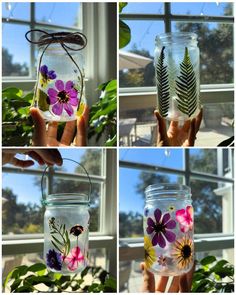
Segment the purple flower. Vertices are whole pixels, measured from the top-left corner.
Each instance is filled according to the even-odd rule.
[[[78,102],[77,91],[74,87],[74,85],[72,81],[67,81],[65,85],[63,81],[58,79],[55,83],[56,90],[55,88],[49,88],[48,91],[48,96],[50,105],[54,105],[52,107],[52,112],[56,115],[61,115],[64,108],[67,113],[71,117],[74,112],[72,106],[76,107],[78,106]]]
[[[41,77],[40,84],[41,82],[41,87],[45,87],[50,80],[53,80],[57,78],[56,74],[54,70],[51,70],[49,71],[47,66],[46,65],[42,65],[44,66],[41,66],[39,72],[40,70]]]
[[[46,255],[47,266],[58,271],[60,271],[62,267],[62,258],[61,254],[57,252],[53,249],[54,250],[49,250],[47,254]]]
[[[169,213],[165,213],[163,216],[161,210],[157,209],[154,212],[155,221],[150,216],[147,220],[147,226],[146,230],[148,234],[154,234],[152,238],[152,243],[155,247],[158,243],[161,248],[165,248],[166,244],[166,240],[170,243],[174,242],[176,238],[176,235],[169,229],[173,229],[176,227],[176,223],[171,217]]]

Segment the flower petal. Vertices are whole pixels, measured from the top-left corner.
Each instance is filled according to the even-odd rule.
[[[68,91],[72,89],[74,85],[75,84],[71,81],[67,81],[65,86],[65,90]]]
[[[57,77],[55,72],[56,71],[52,70],[48,72],[48,78],[52,80],[56,78]]]
[[[170,220],[165,224],[165,228],[168,229],[174,229],[176,226],[176,222],[174,220]]]
[[[77,106],[78,104],[78,98],[76,97],[70,97],[69,102],[72,106]]]
[[[60,91],[63,91],[64,89],[64,82],[61,80],[57,80],[55,83],[56,88]]]
[[[185,214],[185,209],[179,209],[181,210],[177,210],[176,213],[176,218],[183,217]]]
[[[48,67],[45,65],[44,65],[40,67],[40,73],[45,76],[46,74],[47,76],[48,71]]]
[[[161,248],[165,248],[166,244],[166,242],[162,234],[160,232],[158,235],[157,241],[158,239],[158,243]]]
[[[151,219],[153,218],[148,217],[147,221],[147,225],[153,227],[155,226],[155,222]]]
[[[161,210],[157,209],[154,211],[154,215],[157,223],[159,223],[159,222],[161,218],[162,214]]]
[[[146,232],[149,234],[151,234],[154,230],[154,228],[149,226],[146,228]]]
[[[155,234],[152,239],[152,245],[155,246],[158,244],[158,234]]]
[[[49,88],[48,90],[48,94],[50,102],[50,104],[53,104],[57,102],[58,100],[57,96],[58,92],[53,88]]]
[[[74,111],[72,107],[69,103],[63,103],[64,108],[68,115],[71,116],[73,115]]]
[[[191,206],[187,206],[186,208],[186,212],[189,217],[189,218],[193,219],[193,207]]]
[[[63,110],[63,104],[62,104],[58,102],[59,103],[54,104],[52,108],[52,112],[56,115],[61,115]]]
[[[168,213],[164,214],[164,215],[162,219],[162,224],[164,224],[164,225],[169,221],[170,217],[171,217],[169,213]]]
[[[171,242],[175,241],[176,237],[175,233],[174,233],[170,231],[166,230],[164,234],[164,235],[166,238],[168,242],[173,243]]]
[[[67,94],[68,93],[70,97],[77,97],[78,93],[78,91],[76,89],[72,88],[69,90],[67,90]]]

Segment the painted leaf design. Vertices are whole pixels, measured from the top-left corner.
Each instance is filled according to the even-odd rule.
[[[36,97],[38,101],[38,106],[40,110],[44,111],[48,111],[49,109],[48,97],[46,93],[40,89],[38,87],[37,92],[37,97]]]
[[[156,64],[156,78],[157,82],[158,98],[158,103],[159,111],[162,117],[166,117],[167,116],[169,107],[170,99],[169,87],[168,76],[167,66],[164,66],[164,57],[165,59],[164,51],[165,47],[162,47],[162,49],[160,55]]]
[[[187,47],[185,47],[185,53],[183,61],[180,65],[180,75],[181,76],[177,77],[176,84],[177,102],[177,106],[179,110],[190,117],[196,110],[198,105],[197,104],[197,89],[196,78],[192,63],[191,62],[189,54]]]

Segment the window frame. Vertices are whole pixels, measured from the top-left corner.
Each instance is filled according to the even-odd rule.
[[[89,237],[89,246],[91,249],[98,248],[106,248],[106,258],[107,268],[115,277],[117,273],[116,244],[117,227],[116,222],[113,217],[117,215],[117,209],[116,170],[117,158],[116,153],[116,149],[101,149],[102,156],[101,159],[101,176],[94,175],[90,175],[91,183],[101,183],[100,212],[100,232],[92,232]],[[43,252],[43,248],[44,242],[43,233],[38,234],[26,234],[2,235],[2,255],[13,255]],[[2,167],[2,173],[21,173],[33,175],[42,175],[43,170],[35,169],[27,169],[23,170],[19,168],[11,167]],[[82,174],[76,175],[70,174],[72,180],[76,176],[77,181],[78,180],[88,181],[88,178]],[[54,172],[54,176],[58,175],[63,176],[63,173]],[[113,167],[108,163],[114,163]]]
[[[220,182],[232,184],[232,188],[234,186],[233,155],[233,149],[221,148],[223,149],[215,149],[217,152],[217,164],[218,174],[205,173],[191,170],[189,165],[190,157],[190,153],[189,149],[183,149],[183,157],[184,165],[183,169],[170,168],[166,167],[121,160],[119,162],[119,167],[121,168],[138,169],[144,171],[157,173],[155,172],[174,174],[183,177],[184,184],[189,186],[191,178],[212,182]],[[198,252],[234,248],[234,211],[233,194],[229,206],[231,210],[228,215],[233,217],[229,224],[229,234],[222,233],[194,234],[195,251]],[[122,261],[143,259],[143,246],[144,248],[143,238],[119,238],[119,260]],[[227,177],[223,176],[220,162],[223,158],[223,152],[228,151],[228,161],[230,165],[230,170],[231,174]]]

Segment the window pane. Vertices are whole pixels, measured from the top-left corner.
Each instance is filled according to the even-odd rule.
[[[229,24],[217,23],[195,23],[173,22],[172,27],[172,31],[175,32],[183,31],[188,32],[195,32],[198,36],[199,45],[200,51],[200,80],[201,84],[216,84],[233,83],[233,65],[234,61],[233,52],[233,25]]]
[[[30,3],[29,3],[6,2],[2,3],[2,16],[5,18],[10,21],[12,19],[30,20]]]
[[[145,5],[142,3],[133,3],[129,2],[127,6],[122,10],[122,13],[142,13],[151,14],[163,14],[164,8],[164,7],[163,3],[158,2],[156,3],[146,3],[145,1]]]
[[[80,15],[81,5],[80,3],[73,3],[69,2],[63,3],[54,2],[48,3],[41,3],[37,2],[35,3],[36,11],[36,21],[41,22],[68,27],[78,27],[80,21],[82,24]],[[65,17],[62,17],[63,13],[66,13]]]
[[[224,3],[214,2],[210,3],[205,2],[197,3],[198,2],[192,3],[191,2],[185,3],[176,3],[172,2],[171,5],[171,10],[172,14],[180,14],[185,15],[183,14],[194,15],[204,15],[219,16],[232,15],[233,13],[233,3]]]
[[[231,184],[223,183],[218,183],[206,181],[202,181],[195,179],[191,179],[190,184],[192,194],[194,213],[194,230],[196,234],[211,233],[231,233],[233,225],[233,217],[232,212],[233,204],[232,200],[233,196],[233,189]]]
[[[24,25],[20,25],[4,23],[2,27],[3,32],[2,39],[2,76],[29,76],[30,58],[30,47],[28,43],[25,38],[25,34],[29,29],[29,27]]]
[[[155,45],[155,39],[158,34],[164,32],[164,26],[163,22],[159,21],[125,21],[131,30],[131,41],[121,52],[125,51],[122,57],[120,54],[120,66],[119,79],[120,87],[130,87],[151,86],[155,85],[155,72],[153,64],[153,60]],[[141,57],[141,61],[133,61],[133,56],[131,59],[132,63],[130,63],[130,57],[126,56],[125,53],[127,51],[136,54],[149,59],[149,60],[143,62]]]
[[[215,149],[196,149],[192,148],[189,150],[190,156],[190,160],[189,162],[190,166],[190,170],[193,171],[208,173],[213,174],[217,174],[217,150]]]

